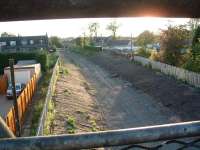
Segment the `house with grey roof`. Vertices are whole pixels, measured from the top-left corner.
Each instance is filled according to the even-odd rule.
[[[49,44],[48,41],[48,36],[46,35],[42,36],[22,36],[4,37],[0,37],[0,52],[31,52],[39,50],[43,50],[48,49]]]
[[[112,40],[107,44],[112,47],[117,46],[121,46],[119,47],[123,46],[121,47],[131,45],[131,40]]]
[[[131,40],[125,40],[117,39],[115,40],[110,40],[107,44],[108,47],[111,48],[121,50],[131,50]]]

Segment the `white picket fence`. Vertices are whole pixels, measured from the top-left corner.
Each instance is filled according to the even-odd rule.
[[[158,70],[165,74],[172,76],[173,76],[177,79],[179,79],[183,81],[185,81],[190,84],[196,87],[200,87],[200,74],[193,72],[180,68],[166,64],[159,62],[154,61],[143,57],[138,56],[134,56],[134,61],[141,63],[144,66],[151,66],[153,70],[154,69]]]

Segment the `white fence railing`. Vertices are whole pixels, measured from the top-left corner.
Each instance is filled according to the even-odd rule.
[[[42,112],[40,117],[39,124],[37,130],[36,136],[40,136],[44,134],[43,133],[45,127],[45,123],[48,111],[49,101],[53,100],[52,99],[53,94],[55,89],[55,86],[59,72],[59,70],[60,58],[58,58],[53,70],[53,71],[50,82],[48,88],[48,90],[46,96],[45,101]]]
[[[172,76],[173,76],[177,79],[184,81],[196,87],[200,87],[200,74],[193,72],[180,68],[166,64],[159,62],[154,61],[143,57],[138,56],[134,56],[134,61],[141,63],[144,66],[151,66],[153,70],[154,69],[158,70],[165,74]]]

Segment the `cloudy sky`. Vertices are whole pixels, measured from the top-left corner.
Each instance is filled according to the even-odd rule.
[[[124,36],[130,36],[132,33],[134,37],[135,36],[136,36],[140,33],[145,30],[149,30],[155,32],[155,33],[159,33],[160,29],[165,29],[169,24],[174,25],[186,24],[189,20],[190,19],[184,18],[156,18],[148,17],[144,18],[119,18],[115,19],[111,18],[97,18],[87,19],[89,18],[81,19],[68,19],[46,20],[27,21],[7,22],[0,22],[0,33],[5,32],[12,33],[16,35],[20,34],[21,35],[42,35],[47,33],[49,37],[54,35],[62,37],[77,37],[81,35],[85,32],[89,32],[87,28],[89,23],[96,22],[100,24],[99,34],[102,34],[103,36],[107,36],[111,34],[107,29],[106,31],[106,27],[111,21],[116,20],[120,25],[117,35]]]

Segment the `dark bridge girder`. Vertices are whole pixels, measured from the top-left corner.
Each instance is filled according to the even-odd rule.
[[[45,19],[74,18],[109,17],[125,17],[146,16],[150,16],[171,17],[188,17],[195,18],[200,17],[200,10],[199,12],[200,4],[200,0],[0,0],[0,21],[9,21],[24,20]]]

